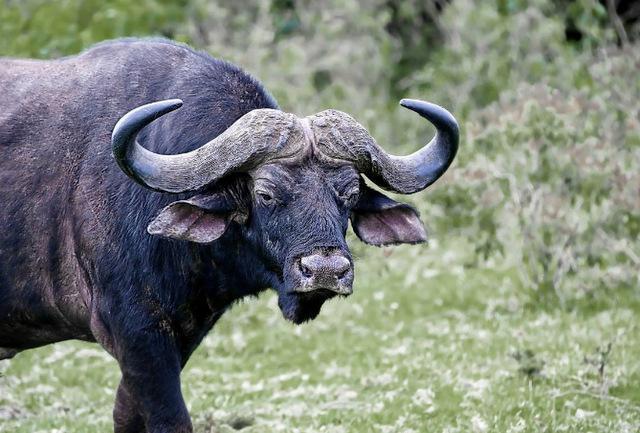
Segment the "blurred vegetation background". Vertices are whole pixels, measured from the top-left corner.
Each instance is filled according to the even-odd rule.
[[[420,210],[433,239],[427,247],[384,250],[383,254],[355,245],[361,262],[357,279],[377,261],[384,260],[396,267],[391,273],[406,286],[429,286],[429,279],[437,274],[475,275],[476,269],[491,275],[492,284],[505,295],[505,308],[512,310],[552,311],[569,314],[627,307],[640,312],[640,132],[640,2],[629,0],[335,0],[313,1],[291,0],[137,0],[3,0],[0,4],[0,55],[48,58],[74,54],[101,40],[126,36],[161,36],[181,41],[242,66],[266,84],[284,110],[306,115],[330,107],[349,112],[368,128],[384,148],[401,154],[416,149],[433,131],[396,103],[402,97],[422,98],[444,105],[458,117],[463,132],[459,156],[443,179],[427,192],[409,198]],[[637,357],[627,377],[631,381],[640,377]],[[640,405],[636,387],[634,403]],[[475,284],[469,276],[464,284]]]

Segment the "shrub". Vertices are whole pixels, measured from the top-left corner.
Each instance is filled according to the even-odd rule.
[[[445,207],[433,213],[443,226],[454,224],[475,243],[477,267],[496,262],[500,269],[516,269],[520,284],[534,300],[549,299],[564,304],[586,296],[602,299],[615,295],[611,289],[623,287],[637,287],[639,282],[640,248],[638,241],[640,234],[640,81],[636,78],[640,65],[640,50],[636,46],[623,51],[611,51],[585,70],[593,84],[581,91],[553,89],[547,85],[520,85],[516,90],[502,93],[498,102],[473,115],[468,127],[462,164],[451,171],[449,179],[454,186],[437,189],[431,199]]]

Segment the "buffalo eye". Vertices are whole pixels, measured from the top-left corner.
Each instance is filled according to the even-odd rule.
[[[345,204],[346,205],[350,207],[356,204],[358,196],[358,191],[356,190],[352,190],[341,196],[341,198]]]
[[[342,193],[339,194],[339,197],[346,207],[353,207],[357,203],[359,196],[360,191],[359,189],[359,185],[355,185],[345,189]]]
[[[256,195],[259,200],[260,201],[266,204],[271,204],[275,202],[273,195],[266,191],[262,190],[256,190]]]

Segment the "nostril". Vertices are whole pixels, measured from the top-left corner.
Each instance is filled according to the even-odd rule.
[[[343,279],[347,275],[351,268],[351,264],[348,259],[342,256],[337,256],[335,260],[336,260],[335,267],[335,274],[338,279]]]
[[[298,267],[300,272],[303,277],[307,278],[311,278],[313,275],[313,271],[301,261],[298,263]]]
[[[339,270],[336,275],[339,280],[344,279],[344,278],[347,274],[349,270],[349,267],[347,267],[347,268],[343,270]]]

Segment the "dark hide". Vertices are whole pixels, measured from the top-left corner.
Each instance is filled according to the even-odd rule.
[[[110,150],[110,135],[117,120],[130,109],[158,100],[181,98],[185,107],[154,122],[140,134],[141,144],[158,153],[179,153],[192,150],[218,135],[244,114],[256,108],[277,108],[277,104],[258,82],[234,66],[172,42],[157,40],[127,40],[104,43],[78,56],[52,61],[0,59],[0,200],[0,357],[9,357],[22,350],[68,339],[97,341],[116,358],[123,372],[114,410],[115,432],[191,432],[191,423],[181,395],[179,374],[191,353],[232,302],[270,287],[276,288],[284,317],[298,323],[314,318],[332,291],[317,290],[302,294],[291,291],[299,277],[291,275],[302,254],[336,252],[351,260],[344,238],[350,215],[364,241],[376,244],[423,241],[423,232],[414,210],[378,196],[368,205],[364,198],[371,194],[352,165],[321,166],[310,154],[289,165],[274,164],[228,178],[197,194],[174,195],[149,191],[130,180],[116,165]],[[409,228],[388,227],[409,222]]]

